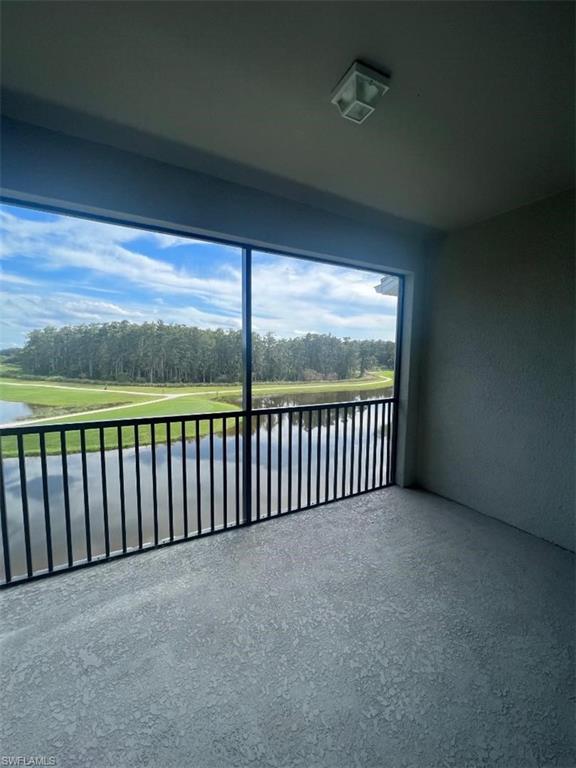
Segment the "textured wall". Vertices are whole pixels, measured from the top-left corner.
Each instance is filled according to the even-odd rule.
[[[568,548],[574,549],[574,193],[564,193],[450,235],[430,262],[427,314],[428,326],[421,384],[418,469],[418,482],[426,488]]]

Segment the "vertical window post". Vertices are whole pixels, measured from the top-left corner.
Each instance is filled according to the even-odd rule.
[[[252,436],[252,275],[252,253],[250,248],[245,247],[242,251],[242,333],[243,365],[243,441],[242,467],[243,471],[243,524],[250,524],[252,520],[252,452],[251,448]]]
[[[403,329],[404,311],[404,290],[405,280],[404,276],[398,275],[398,296],[396,318],[395,362],[394,379],[392,430],[392,452],[390,466],[390,477],[388,480],[390,484],[396,484],[396,471],[398,442],[397,438],[400,395],[400,381],[402,350]]]

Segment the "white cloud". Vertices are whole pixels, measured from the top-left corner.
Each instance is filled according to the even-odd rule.
[[[20,285],[36,285],[35,281],[19,276],[7,273],[4,270],[0,269],[0,289],[3,284]]]
[[[0,346],[22,345],[30,331],[50,325],[57,327],[65,325],[127,321],[138,323],[159,320],[169,323],[180,323],[204,328],[217,327],[224,327],[236,329],[240,327],[240,316],[227,318],[213,312],[205,312],[194,307],[150,306],[143,303],[122,304],[92,299],[83,295],[66,292],[59,292],[48,296],[31,293],[14,293],[3,296],[2,309],[0,316]]]
[[[383,296],[375,291],[375,287],[379,282],[379,276],[368,272],[295,259],[283,258],[271,262],[268,258],[264,259],[256,254],[254,258],[254,294],[264,295],[268,292],[276,293],[277,297],[306,298],[314,302],[328,300],[334,302],[358,303],[365,309],[367,305],[378,307],[380,311],[394,312],[396,304],[396,298]]]
[[[151,240],[163,251],[201,241],[68,217],[55,217],[50,220],[21,219],[6,211],[0,211],[1,251],[4,259],[29,260],[44,272],[37,291],[25,291],[26,278],[8,276],[1,318],[13,337],[16,332],[19,338],[10,343],[22,343],[28,330],[49,324],[58,325],[127,319],[137,322],[154,319],[210,327],[240,328],[241,276],[239,260],[237,268],[227,260],[212,277],[194,273],[194,260],[182,268],[163,258],[154,258],[138,251],[138,241]],[[255,253],[253,267],[253,305],[255,330],[289,336],[312,332],[330,332],[343,336],[393,339],[395,331],[396,298],[378,294],[375,290],[380,275],[308,261]],[[61,271],[72,268],[84,271],[80,284],[72,285],[68,273],[63,284]],[[85,296],[84,291],[106,292],[113,295],[113,302]],[[131,286],[157,295],[146,303]],[[116,287],[108,288],[97,284],[104,279],[113,279]],[[21,292],[11,295],[9,282],[15,291],[21,285]],[[67,282],[71,290],[63,291]]]
[[[66,217],[57,217],[50,221],[21,219],[3,210],[0,214],[1,235],[0,252],[2,259],[34,259],[35,267],[53,271],[61,269],[73,268],[124,280],[151,291],[194,295],[208,298],[215,295],[231,300],[240,293],[240,278],[233,282],[230,270],[221,278],[202,278],[161,259],[155,259],[126,247],[127,242],[144,239],[152,239],[164,249],[174,246],[207,244],[201,241],[85,220]]]
[[[71,283],[70,285],[76,289],[93,292],[114,295],[114,294],[123,296],[124,292],[118,289],[104,288],[94,286],[81,283]],[[61,285],[67,285],[65,282]]]
[[[343,336],[393,339],[395,334],[396,299],[377,294],[373,287],[378,283],[378,276],[368,272],[285,258],[272,260],[255,255],[253,269],[253,296],[254,328],[260,332],[271,331],[279,335],[299,335],[310,332],[330,332]]]

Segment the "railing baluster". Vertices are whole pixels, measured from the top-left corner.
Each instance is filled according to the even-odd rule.
[[[90,513],[89,493],[88,486],[87,465],[86,446],[86,439],[85,428],[80,428],[80,435],[81,456],[82,474],[83,493],[84,505],[85,530],[86,552],[86,556],[89,563],[92,559],[91,534]]]
[[[124,451],[123,446],[123,437],[122,428],[120,425],[117,430],[118,450],[118,465],[119,479],[120,501],[121,528],[122,544],[122,550],[125,554],[127,550],[126,516],[125,490],[124,477],[124,466],[123,455]]]
[[[367,406],[367,414],[366,437],[366,446],[365,469],[365,475],[364,490],[367,491],[369,483],[370,455],[370,445],[371,423],[371,406],[369,403]]]
[[[143,531],[142,508],[141,479],[140,453],[139,432],[139,425],[135,423],[134,428],[135,469],[136,491],[137,523],[138,541],[138,548],[143,549]]]
[[[261,425],[260,418],[260,414],[256,414],[256,432],[255,436],[256,446],[256,520],[259,521],[261,516],[261,472],[260,468],[261,454],[261,448],[260,429]]]
[[[385,427],[387,408],[387,403],[381,403],[381,417],[380,432],[379,447],[380,451],[379,458],[379,487],[382,487],[383,483],[384,452],[385,440]]]
[[[330,439],[331,428],[330,415],[330,410],[329,406],[326,410],[327,425],[326,429],[325,474],[325,502],[329,501],[329,489],[330,485],[329,481],[330,459],[330,446],[331,448]]]
[[[393,419],[393,411],[397,406],[397,404],[389,402],[388,405],[387,441],[386,439],[387,456],[386,483],[387,485],[391,483],[391,469],[392,465],[391,446],[391,430]]]
[[[267,517],[270,518],[272,511],[271,488],[272,467],[271,452],[272,448],[271,444],[272,428],[272,418],[271,414],[268,414],[267,421]]]
[[[103,508],[104,541],[105,545],[105,553],[106,557],[110,557],[110,543],[109,524],[108,509],[107,486],[106,458],[105,443],[105,435],[104,428],[100,427],[99,432],[100,458]],[[67,488],[67,478],[65,487]],[[61,436],[64,437],[64,431]],[[66,448],[63,445],[63,450]]]
[[[359,408],[359,415],[360,419],[359,424],[359,434],[358,457],[357,488],[357,492],[361,492],[362,474],[362,468],[363,464],[362,460],[363,448],[363,432],[364,410],[364,405],[360,403]]]
[[[351,437],[350,464],[349,493],[354,494],[354,487],[355,449],[356,427],[356,422],[357,406],[353,404],[352,409]]]
[[[153,514],[154,547],[157,547],[159,543],[158,506],[157,470],[156,443],[156,438],[155,423],[150,423],[151,437],[151,455],[152,477],[152,490]]]
[[[390,467],[390,477],[389,482],[391,484],[396,482],[396,466],[397,458],[396,453],[392,448],[392,443],[396,440],[398,420],[398,403],[394,402],[391,411],[391,434]]]
[[[166,439],[167,443],[166,447],[167,453],[167,480],[168,502],[169,532],[169,540],[174,541],[174,521],[173,498],[173,487],[172,464],[172,444],[171,421],[166,421]]]
[[[373,448],[372,485],[372,489],[376,488],[376,477],[377,455],[378,429],[378,406],[376,403],[373,407],[374,411],[374,423],[373,444]]]
[[[283,422],[283,413],[278,413],[278,471],[277,475],[278,493],[278,514],[282,514],[282,487],[283,465],[282,444]]]
[[[67,456],[66,433],[63,429],[60,434],[61,459],[62,465],[63,496],[64,502],[66,541],[68,566],[72,568],[73,562],[73,547],[71,527],[68,469]]]
[[[342,459],[342,476],[341,493],[342,497],[346,497],[347,457],[347,451],[348,445],[347,441],[348,425],[348,406],[345,406],[344,411],[343,436]]]
[[[337,491],[338,485],[338,474],[339,452],[338,453],[339,445],[339,420],[340,408],[336,406],[335,413],[335,424],[334,447],[333,493],[333,498],[336,499],[338,495]]]
[[[318,414],[317,440],[316,451],[316,504],[320,504],[321,474],[321,467],[322,449],[321,445],[322,423],[322,410],[319,408],[317,412]]]
[[[223,524],[224,528],[228,528],[228,489],[227,485],[228,481],[227,472],[227,428],[226,417],[224,416],[222,420],[222,459],[223,497]]]
[[[45,433],[41,432],[39,436],[41,467],[43,498],[46,543],[47,561],[48,570],[50,573],[53,569],[52,534],[51,530],[50,507],[48,481],[48,476],[45,437]]]
[[[5,578],[5,583],[10,583],[11,579],[11,565],[8,527],[4,475],[2,451],[2,439],[0,436],[0,523],[2,535],[3,549],[3,555]]]
[[[183,522],[183,534],[184,538],[187,538],[189,533],[188,516],[187,482],[187,461],[186,422],[183,418],[181,422],[181,462],[182,484],[182,500]]]
[[[17,440],[19,467],[21,496],[24,533],[25,549],[27,574],[29,578],[33,575],[30,535],[29,511],[26,474],[25,457],[23,438],[22,434],[18,434]]]
[[[202,504],[201,481],[200,432],[200,425],[198,417],[195,421],[195,459],[196,481],[196,492],[197,514],[197,531],[198,535],[202,535]]]
[[[312,421],[313,411],[309,409],[308,416],[307,448],[307,506],[311,506],[311,475],[312,453]]]
[[[240,417],[236,415],[235,420],[235,496],[236,518],[236,526],[240,526],[240,438]]]
[[[210,529],[212,533],[215,529],[215,499],[214,476],[214,422],[212,418],[209,421],[209,486],[210,496],[209,494],[210,502]]]
[[[299,412],[298,435],[298,466],[297,487],[298,509],[302,508],[302,446],[303,424],[302,411]]]
[[[24,445],[22,433],[17,438],[18,453],[22,509],[24,533],[26,562],[27,574],[30,579],[33,573],[30,535],[29,512],[26,473]]]
[[[288,503],[287,510],[291,512],[292,506],[292,438],[293,430],[292,413],[290,410],[288,413]]]

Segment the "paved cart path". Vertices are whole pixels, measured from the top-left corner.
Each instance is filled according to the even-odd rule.
[[[155,399],[134,403],[129,403],[78,412],[71,412],[61,416],[54,416],[28,420],[21,420],[14,422],[0,425],[0,428],[15,427],[33,425],[54,421],[59,418],[92,416],[94,414],[108,413],[114,411],[137,407],[163,402],[167,400],[177,399],[185,395],[173,394],[175,395],[166,395]]]

